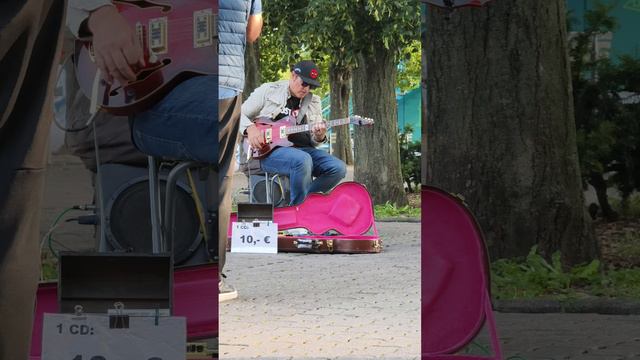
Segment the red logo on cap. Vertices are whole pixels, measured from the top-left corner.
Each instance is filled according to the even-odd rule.
[[[312,69],[310,73],[310,77],[313,79],[316,79],[318,77],[318,73],[316,69]]]

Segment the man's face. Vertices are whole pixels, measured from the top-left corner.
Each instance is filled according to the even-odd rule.
[[[304,83],[303,79],[299,75],[293,72],[291,78],[289,82],[289,86],[291,94],[296,97],[302,99],[310,92],[311,88],[308,84]]]

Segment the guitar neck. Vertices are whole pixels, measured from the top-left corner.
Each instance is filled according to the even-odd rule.
[[[311,128],[311,124],[300,124],[302,125],[286,126],[286,134],[288,135],[303,132],[308,132]],[[346,117],[348,118],[344,118],[332,120],[326,122],[327,129],[331,128],[331,127],[343,125],[350,124],[350,118]]]

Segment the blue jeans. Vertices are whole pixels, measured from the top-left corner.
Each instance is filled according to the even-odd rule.
[[[176,87],[159,102],[145,112],[136,115],[133,122],[133,141],[140,151],[149,155],[180,160],[192,160],[214,164],[218,164],[218,89],[217,76],[209,75],[194,77],[183,82]]]
[[[281,147],[272,151],[270,155],[260,161],[261,167],[263,171],[285,175],[289,177],[291,195],[291,205],[301,204],[309,192],[327,192],[339,183],[346,176],[346,166],[344,162],[332,156],[326,152],[312,147]],[[312,175],[316,179],[312,181]]]

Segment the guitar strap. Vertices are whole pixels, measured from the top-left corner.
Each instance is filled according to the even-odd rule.
[[[301,124],[304,122],[302,122],[308,110],[310,102],[311,102],[313,96],[310,92],[308,95],[303,98],[300,104],[300,110],[296,119],[296,124]]]

